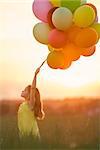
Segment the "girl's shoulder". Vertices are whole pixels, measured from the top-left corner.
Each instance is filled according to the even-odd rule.
[[[21,111],[27,109],[28,109],[28,104],[26,100],[25,102],[21,103],[19,107],[19,110],[17,111]]]
[[[21,103],[19,107],[27,106],[28,105],[27,101],[25,101]]]
[[[18,114],[25,112],[27,113],[34,114],[34,110],[30,110],[32,109],[30,108],[28,102],[26,101],[21,104],[20,105],[18,110]]]

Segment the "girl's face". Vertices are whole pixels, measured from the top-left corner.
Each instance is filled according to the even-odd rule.
[[[27,87],[22,91],[21,96],[22,97],[26,98],[24,99],[28,98],[29,94],[28,88]]]

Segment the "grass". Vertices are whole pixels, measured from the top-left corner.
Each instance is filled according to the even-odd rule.
[[[63,105],[61,101],[61,105],[58,105],[59,104],[53,101],[46,104],[45,102],[45,108],[46,116],[44,120],[38,122],[39,127],[42,141],[40,142],[37,141],[31,137],[24,138],[23,140],[20,140],[18,135],[17,120],[17,111],[14,113],[11,111],[4,113],[4,108],[0,115],[0,149],[3,150],[10,149],[15,150],[13,149],[29,150],[33,150],[37,149],[44,150],[50,150],[54,149],[54,150],[58,149],[63,150],[63,149],[68,150],[72,149],[79,150],[99,150],[100,138],[100,116],[99,105],[100,101],[92,101],[81,103],[78,102],[77,104],[75,103],[67,102],[63,101]],[[57,104],[55,109],[54,104]],[[6,102],[6,106],[7,108],[7,104]],[[59,106],[58,108],[57,105]]]

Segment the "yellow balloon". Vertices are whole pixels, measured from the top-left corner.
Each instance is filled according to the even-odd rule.
[[[91,26],[89,25],[93,24],[94,20],[95,22],[95,16],[96,18],[95,12],[93,8],[87,5],[84,5],[76,9],[75,13],[74,14],[74,19],[75,25],[79,26],[80,27],[84,27],[82,28],[86,27]]]
[[[95,23],[91,26],[94,30],[95,29],[98,34],[98,35],[100,39],[100,23]]]
[[[44,44],[48,44],[48,39],[49,33],[51,30],[51,29],[47,23],[39,23],[35,25],[33,29],[33,34],[36,40],[41,43]]]
[[[53,6],[58,7],[59,7],[61,2],[59,1],[61,0],[49,0]]]
[[[63,53],[54,51],[50,53],[49,54],[47,58],[47,63],[49,67],[53,69],[57,69],[61,68],[64,64],[65,57],[64,57]]]
[[[48,48],[50,52],[57,51],[62,51],[62,48],[57,49],[52,47],[51,45],[48,45]]]

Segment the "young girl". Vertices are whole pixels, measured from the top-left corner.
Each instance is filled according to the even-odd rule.
[[[19,108],[18,113],[18,123],[19,133],[20,137],[33,136],[35,138],[40,138],[39,129],[38,130],[37,119],[38,119],[42,120],[44,117],[43,105],[41,100],[40,99],[40,95],[39,91],[36,87],[36,82],[37,76],[40,70],[40,69],[44,63],[46,61],[44,61],[40,67],[36,70],[32,84],[33,85],[28,85],[21,94],[22,97],[25,98],[25,102],[22,103]]]

